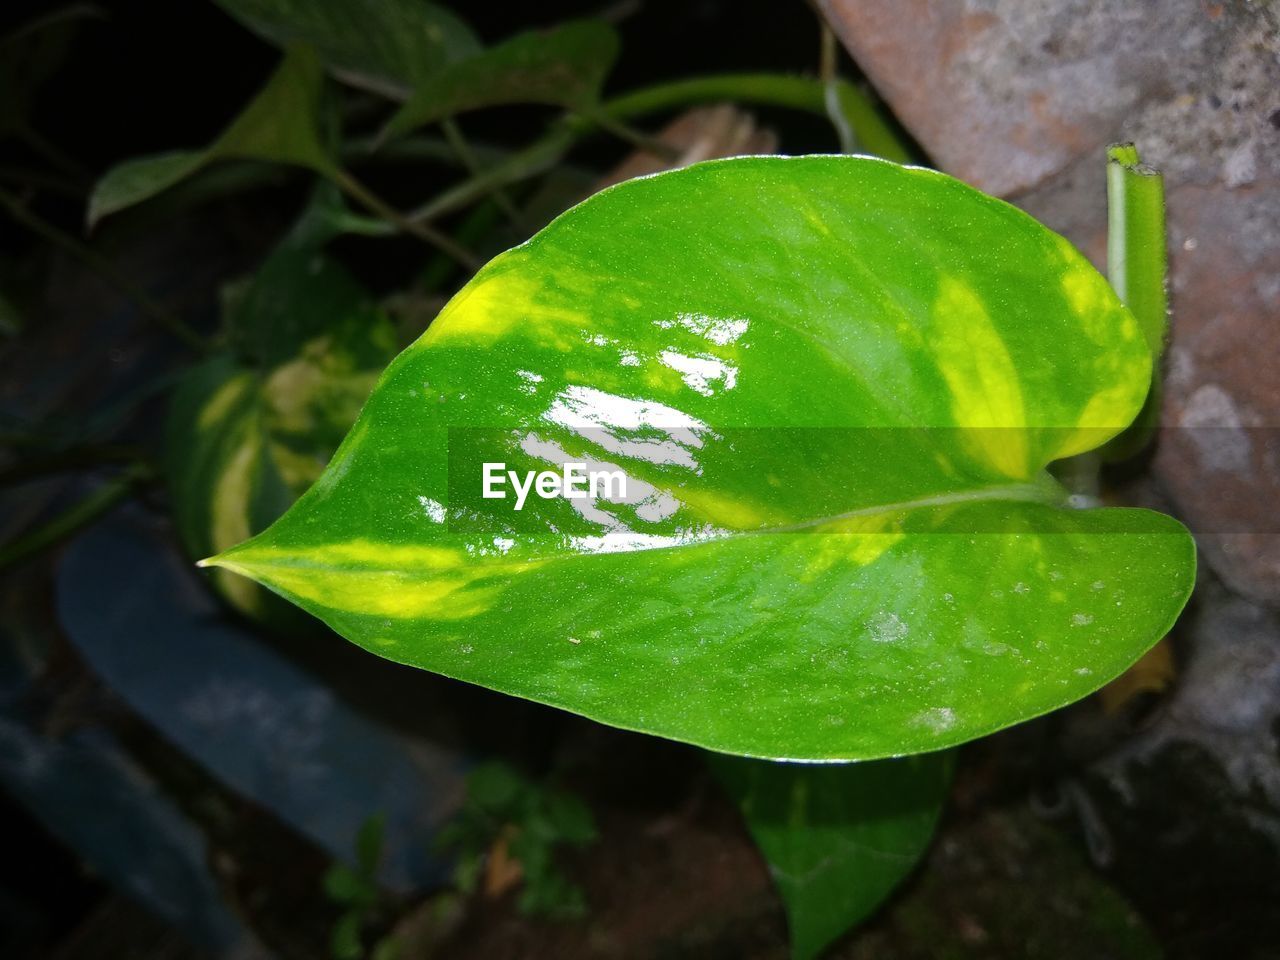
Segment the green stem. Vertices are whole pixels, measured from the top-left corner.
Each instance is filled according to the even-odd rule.
[[[441,123],[441,127],[447,141],[457,156],[459,161],[471,176],[479,176],[482,172],[482,168],[456,121],[452,118],[445,118]],[[504,190],[496,189],[492,193],[492,199],[513,224],[520,226],[522,222],[521,214]]]
[[[855,153],[857,149],[857,140],[848,117],[842,109],[838,84],[839,80],[836,70],[837,64],[837,44],[835,34],[824,20],[821,25],[820,64],[820,76],[824,90],[824,106],[841,146],[841,152],[848,154]]]
[[[821,81],[806,77],[761,73],[730,73],[680,80],[648,87],[607,101],[589,116],[573,115],[559,123],[543,137],[480,174],[458,183],[406,215],[413,222],[429,221],[477,201],[497,189],[540,174],[554,166],[578,140],[598,129],[603,117],[613,124],[660,112],[708,102],[735,101],[795,109],[824,117],[828,116],[827,89]],[[880,113],[869,96],[843,79],[835,83],[836,94],[858,140],[869,153],[899,162],[910,162],[912,155]]]
[[[177,317],[161,306],[139,287],[120,275],[110,260],[36,215],[6,191],[0,190],[0,204],[14,220],[45,240],[77,259],[128,298],[150,319],[195,351],[205,353],[211,348],[210,342],[190,328]]]
[[[452,257],[469,270],[476,271],[482,264],[479,258],[442,232],[418,218],[407,217],[389,205],[348,172],[341,169],[334,169],[330,174],[340,189],[372,212],[388,221],[403,231],[433,246]]]
[[[1167,298],[1165,284],[1167,261],[1163,181],[1160,173],[1141,163],[1136,147],[1131,143],[1111,145],[1107,151],[1108,225],[1108,277],[1117,294],[1138,319],[1157,363],[1163,350],[1167,324]]]
[[[681,152],[670,144],[633,128],[622,120],[611,115],[607,110],[581,109],[575,114],[585,121],[611,134],[635,147],[654,155],[669,163],[678,160]]]
[[[83,499],[35,530],[0,547],[0,569],[8,567],[27,557],[56,544],[91,523],[131,493],[135,486],[150,476],[150,470],[142,465],[136,465],[119,476],[99,487]]]
[[[0,167],[0,178],[19,187],[29,186],[46,189],[68,197],[83,199],[84,189],[68,178],[57,173],[33,170],[18,166],[5,165]]]
[[[75,160],[33,128],[23,124],[17,131],[19,139],[53,166],[80,185],[87,185],[92,181],[88,171]]]
[[[1101,452],[1102,459],[1113,461],[1128,459],[1140,452],[1149,442],[1158,424],[1162,393],[1161,361],[1168,327],[1166,278],[1167,260],[1164,190],[1160,173],[1142,163],[1137,149],[1131,142],[1109,146],[1107,153],[1108,228],[1108,277],[1117,294],[1135,316],[1152,353],[1152,377],[1145,403],[1131,427],[1108,443]]]
[[[25,457],[0,470],[0,487],[22,483],[51,474],[82,469],[105,464],[143,464],[141,448],[114,444],[85,446],[43,455]]]
[[[694,78],[653,86],[607,101],[601,109],[620,120],[694,104],[727,100],[788,108],[828,117],[828,83],[808,77],[761,73],[733,73]],[[872,97],[844,79],[835,79],[832,85],[855,138],[864,149],[875,155],[898,162],[910,162],[913,158],[911,151],[880,113]]]
[[[496,189],[519,182],[544,172],[554,167],[582,134],[571,122],[561,122],[548,134],[529,146],[510,155],[504,160],[481,173],[453,185],[425,204],[407,214],[406,218],[415,223],[431,220],[458,210],[484,198]]]

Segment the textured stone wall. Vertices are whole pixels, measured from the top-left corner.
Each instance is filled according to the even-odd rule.
[[[1200,956],[1232,929],[1280,932],[1274,901],[1280,886],[1280,378],[1280,4],[1192,0],[818,0],[826,15],[863,70],[939,167],[1022,207],[1068,237],[1101,267],[1105,261],[1106,219],[1104,147],[1129,139],[1166,178],[1171,262],[1171,342],[1167,352],[1162,430],[1149,474],[1126,494],[1169,509],[1194,528],[1207,570],[1174,636],[1179,675],[1152,715],[1138,726],[1121,726],[1066,778],[1066,794],[1078,797],[1083,833],[1111,837],[1103,866],[1170,942],[1183,944],[1178,955]],[[1064,726],[1088,729],[1102,710],[1073,712]]]
[[[1166,432],[1154,465],[1155,475],[1183,518],[1198,530],[1205,558],[1236,591],[1256,601],[1280,607],[1280,331],[1280,11],[1276,4],[1191,0],[821,0],[824,11],[851,53],[903,122],[942,169],[1018,204],[1067,236],[1101,266],[1105,253],[1106,214],[1103,151],[1107,142],[1134,140],[1148,162],[1165,172],[1168,192],[1173,316],[1163,421],[1168,426],[1194,428]]]

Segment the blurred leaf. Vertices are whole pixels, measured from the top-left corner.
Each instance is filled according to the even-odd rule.
[[[545,808],[547,821],[551,828],[551,834],[561,841],[575,845],[583,845],[596,839],[597,834],[594,819],[587,805],[576,795],[563,792],[549,792],[546,796]]]
[[[341,916],[332,930],[330,948],[333,960],[361,960],[364,952],[361,936],[361,914],[356,911],[350,911]]]
[[[311,44],[334,73],[351,84],[402,99],[412,89],[446,64],[469,57],[480,50],[480,43],[467,25],[444,7],[418,0],[344,0],[340,2],[316,2],[312,0],[216,0],[219,6],[260,36],[284,48],[300,41]]]
[[[374,882],[365,874],[356,872],[343,863],[335,863],[324,874],[324,887],[326,895],[335,903],[352,906],[366,906],[375,902],[378,897],[378,890]]]
[[[292,47],[262,90],[211,146],[201,151],[178,151],[129,160],[109,170],[96,184],[89,202],[88,224],[91,228],[104,217],[158,194],[211,163],[228,159],[261,160],[302,166],[329,175],[337,169],[321,141],[319,122],[322,76],[319,60],[308,47]]]
[[[23,326],[21,313],[13,302],[6,296],[4,292],[0,290],[0,335],[13,336],[20,332]]]
[[[493,815],[507,817],[514,815],[521,795],[526,788],[524,779],[505,763],[493,762],[477,766],[468,777],[468,804]]]
[[[387,124],[383,136],[394,135],[469,110],[510,103],[535,103],[581,109],[594,102],[618,52],[618,38],[613,28],[603,22],[587,20],[567,23],[550,30],[525,32],[434,74],[416,86],[409,99]]]
[[[587,905],[582,891],[563,874],[555,858],[555,848],[563,844],[581,846],[596,838],[595,824],[589,808],[577,797],[528,780],[504,762],[490,762],[476,767],[468,777],[467,800],[457,816],[437,834],[438,848],[456,853],[455,885],[463,893],[475,892],[483,876],[486,895],[499,896],[518,882],[524,882],[517,905],[526,914],[560,918],[582,916]]]
[[[826,945],[869,915],[910,871],[929,844],[950,781],[951,754],[935,753],[896,759],[838,765],[809,765],[761,761],[716,754],[710,755],[713,770],[741,810],[752,835],[765,858],[788,914],[793,958],[803,960],[816,956]]]
[[[376,872],[383,848],[385,828],[385,817],[381,814],[375,814],[367,819],[362,825],[357,837],[356,848],[358,867],[364,875],[371,876]]]
[[[226,325],[234,351],[223,352],[192,370],[175,392],[170,410],[166,464],[176,522],[185,546],[195,556],[268,525],[317,477],[356,417],[379,373],[398,348],[393,324],[354,277],[320,248],[340,231],[341,207],[328,183],[249,283],[228,298]],[[260,591],[245,590],[230,579],[218,577],[214,584],[240,611],[278,622],[284,606]]]

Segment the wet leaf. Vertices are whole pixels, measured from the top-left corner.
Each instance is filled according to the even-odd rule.
[[[594,20],[566,23],[552,30],[523,33],[434,74],[416,86],[408,100],[388,123],[383,136],[398,134],[468,110],[511,103],[538,103],[581,109],[594,102],[618,51],[617,34],[606,24]]]
[[[472,56],[480,50],[479,42],[466,24],[443,6],[418,0],[347,0],[341,3],[317,3],[310,0],[216,0],[223,9],[263,38],[284,48],[301,41],[312,46],[337,75],[355,85],[401,97],[446,64]]]
[[[951,755],[935,753],[914,757],[850,764],[814,765],[776,763],[716,755],[710,757],[714,772],[741,810],[786,907],[793,958],[809,960],[840,935],[870,915],[913,868],[929,844],[950,781]]]
[[[155,196],[214,162],[231,159],[257,160],[302,166],[328,175],[336,169],[322,143],[319,130],[319,118],[322,76],[319,60],[307,47],[293,47],[262,90],[214,143],[204,150],[171,152],[127,161],[109,170],[95,186],[89,202],[88,221],[90,228],[104,217]]]
[[[1019,211],[939,173],[856,157],[754,158],[712,162],[620,185],[591,198],[483,269],[388,369],[327,472],[269,531],[208,561],[262,582],[377,654],[619,725],[728,752],[777,759],[869,759],[945,748],[1067,704],[1117,676],[1167,631],[1193,586],[1194,544],[1175,520],[1139,509],[1075,509],[1045,466],[1100,445],[1131,421],[1148,389],[1152,355],[1140,328],[1103,279],[1072,246]],[[500,461],[519,475],[575,462],[622,474],[629,491],[589,500],[534,496],[525,509],[482,495],[483,463]]]

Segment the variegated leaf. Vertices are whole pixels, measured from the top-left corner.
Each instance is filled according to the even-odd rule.
[[[325,475],[270,530],[208,561],[259,580],[375,653],[615,724],[747,756],[814,760],[874,758],[942,748],[1048,711],[1086,695],[1120,673],[1167,630],[1191,591],[1195,555],[1189,534],[1171,518],[1135,509],[1076,509],[1045,467],[1101,444],[1131,421],[1145,395],[1153,364],[1144,334],[1101,276],[1068,243],[1014,208],[940,174],[862,157],[736,158],[626,183],[591,198],[483,269],[449,304],[424,336],[391,364]],[[628,496],[597,499],[484,499],[482,464],[500,461],[520,475],[573,462],[625,475]]]

